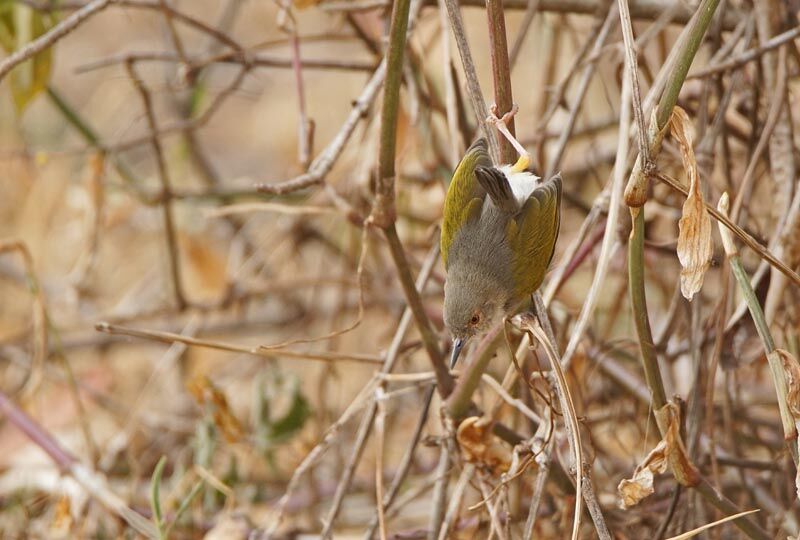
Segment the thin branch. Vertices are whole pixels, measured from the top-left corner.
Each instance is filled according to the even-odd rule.
[[[797,285],[800,286],[800,274],[788,267],[787,264],[780,260],[766,247],[762,245],[749,233],[711,205],[705,201],[705,208],[714,218],[735,234],[749,247],[758,254],[758,256],[785,275]],[[668,185],[673,189],[688,197],[688,190],[675,179],[659,171],[654,174],[654,177]]]
[[[646,135],[646,131],[639,84],[637,53],[633,32],[628,0],[618,0],[618,5],[624,44],[626,70],[628,74],[630,85],[629,93],[632,100],[632,108],[637,130],[637,138],[640,160],[647,166],[650,162],[649,150]]]
[[[289,180],[272,184],[259,184],[255,188],[260,192],[278,195],[282,195],[307,188],[321,183],[337,161],[359,122],[363,119],[383,84],[386,73],[386,64],[384,60],[373,74],[359,97],[354,103],[349,115],[336,135],[321,153],[312,162],[308,172]]]
[[[34,420],[15,404],[4,392],[0,391],[0,412],[4,414],[12,424],[20,430],[54,462],[62,473],[69,474],[81,487],[85,491],[109,510],[123,520],[134,530],[150,539],[157,539],[157,534],[151,523],[145,518],[130,508],[120,497],[110,490],[106,478],[85,466],[61,447],[59,443]]]
[[[158,174],[161,184],[161,192],[164,226],[166,235],[170,274],[176,303],[179,310],[184,310],[187,306],[182,280],[180,254],[173,214],[171,186],[169,174],[160,139],[157,135],[158,127],[150,93],[139,76],[132,63],[127,63],[126,67],[131,80],[139,94],[142,101],[151,135],[151,143],[156,159]]]
[[[758,46],[741,53],[725,61],[712,64],[688,75],[686,79],[700,79],[738,69],[742,68],[749,63],[759,59],[764,54],[792,41],[800,36],[800,26],[797,26],[772,38]]]
[[[502,117],[514,109],[510,74],[511,70],[509,61],[503,0],[486,0],[487,20],[489,29],[490,53],[493,78],[493,86],[497,116]],[[501,137],[499,143],[500,163],[515,163],[517,152],[507,137]],[[515,123],[513,113],[504,123],[511,135],[515,135]]]
[[[32,337],[32,353],[29,370],[21,386],[23,396],[27,397],[35,395],[42,380],[48,353],[48,320],[44,295],[44,291],[35,271],[33,258],[26,244],[20,240],[0,240],[0,254],[16,252],[20,255],[25,272],[25,281],[33,298],[32,321],[33,328]]]
[[[569,115],[565,125],[562,129],[545,176],[550,177],[558,171],[578,115],[582,107],[590,82],[596,71],[599,58],[604,45],[609,36],[616,17],[616,6],[612,5],[605,18],[589,55],[592,60],[584,67],[573,104],[570,108]]]
[[[490,154],[496,163],[500,163],[500,150],[495,131],[485,120],[489,115],[489,111],[484,100],[480,86],[475,66],[467,39],[459,4],[457,0],[440,0],[445,2],[451,29],[455,38],[461,60],[466,81],[468,94],[471,102],[477,123],[489,143]]]
[[[169,332],[137,329],[114,325],[104,322],[95,324],[96,331],[118,335],[123,335],[170,344],[175,343],[183,343],[188,345],[246,354],[268,358],[288,358],[314,360],[326,362],[337,361],[349,361],[370,364],[380,364],[384,362],[383,358],[379,356],[356,353],[310,352],[299,352],[282,349],[269,349],[258,345],[250,347],[227,342],[200,339]]]
[[[19,64],[50,47],[62,38],[73,31],[89,18],[116,1],[117,0],[93,0],[64,19],[47,32],[13,53],[0,62],[0,82],[7,75],[9,71]]]

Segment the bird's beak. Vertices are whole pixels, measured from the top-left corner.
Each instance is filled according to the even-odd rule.
[[[452,343],[452,347],[450,361],[450,369],[453,369],[458,359],[460,353],[466,341],[466,338],[454,338]]]

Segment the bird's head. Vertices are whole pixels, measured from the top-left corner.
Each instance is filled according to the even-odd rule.
[[[453,347],[451,355],[451,367],[455,364],[461,349],[469,338],[485,333],[501,320],[507,311],[511,296],[511,291],[473,269],[467,269],[460,271],[456,268],[450,268],[445,286],[444,313],[444,322],[453,339]]]

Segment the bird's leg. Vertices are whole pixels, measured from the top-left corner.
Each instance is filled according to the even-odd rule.
[[[512,172],[522,172],[530,165],[531,159],[530,155],[527,151],[508,129],[507,124],[514,116],[518,112],[519,108],[517,104],[513,105],[511,110],[506,113],[501,117],[497,117],[498,109],[496,104],[492,104],[490,108],[490,114],[485,121],[491,124],[506,138],[519,154],[518,160],[512,167]]]

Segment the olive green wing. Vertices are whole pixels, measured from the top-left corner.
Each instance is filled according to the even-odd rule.
[[[492,163],[488,153],[488,148],[486,140],[481,138],[470,146],[455,171],[447,191],[444,205],[441,235],[441,251],[443,260],[447,268],[448,254],[456,233],[468,220],[478,215],[486,193],[477,180],[475,171],[478,166],[491,167]]]
[[[516,292],[519,297],[529,296],[535,292],[541,285],[553,256],[560,225],[560,208],[562,184],[560,175],[556,175],[534,190],[515,219],[510,222],[507,228],[507,234],[514,256],[512,269]]]

